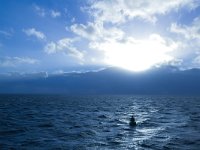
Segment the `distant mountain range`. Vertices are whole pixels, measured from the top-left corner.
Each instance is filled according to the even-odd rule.
[[[160,68],[154,68],[145,72],[136,73],[128,71],[115,68],[110,68],[96,72],[76,73],[48,74],[44,72],[32,74],[19,74],[15,73],[11,74],[0,74],[0,93],[29,93],[33,94],[35,93],[42,94],[40,93],[63,94],[127,94],[159,94],[186,95],[200,95],[200,69],[193,69],[181,71],[175,67],[171,66],[164,66]]]

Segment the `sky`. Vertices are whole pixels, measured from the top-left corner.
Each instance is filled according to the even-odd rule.
[[[109,67],[114,66],[119,67],[133,71],[143,71],[149,69],[154,66],[159,66],[164,64],[177,66],[182,69],[196,68],[200,67],[200,0],[167,0],[169,1],[158,0],[64,0],[0,0],[0,73],[13,72],[39,72],[44,71],[54,73],[58,73],[72,71],[84,71]]]

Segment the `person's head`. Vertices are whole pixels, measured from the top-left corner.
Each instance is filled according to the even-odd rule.
[[[134,115],[133,117],[132,115],[131,120],[135,120]]]

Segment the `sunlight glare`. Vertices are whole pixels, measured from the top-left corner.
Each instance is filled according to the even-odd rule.
[[[147,40],[138,40],[130,39],[130,40],[123,43],[120,43],[115,41],[111,41],[108,43],[103,43],[105,44],[101,46],[105,51],[106,58],[105,61],[108,64],[114,66],[119,67],[133,71],[143,71],[148,69],[156,64],[170,61],[174,58],[168,54],[166,53],[171,51],[177,46],[173,44],[170,45],[166,43],[159,35],[153,35]]]

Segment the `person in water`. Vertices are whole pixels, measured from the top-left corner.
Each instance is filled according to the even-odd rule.
[[[130,121],[129,125],[133,127],[134,126],[136,126],[136,122],[134,117],[133,115],[130,119]]]

